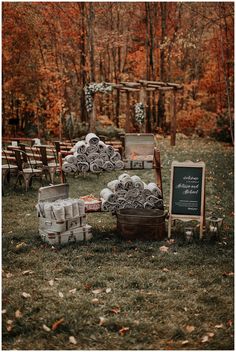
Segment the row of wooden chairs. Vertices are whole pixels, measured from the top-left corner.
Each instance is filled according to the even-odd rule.
[[[39,147],[37,153],[33,150],[30,154],[22,144],[19,148],[11,149],[11,155],[8,150],[3,150],[2,154],[2,158],[5,160],[5,164],[2,163],[2,178],[3,184],[8,181],[9,182],[12,175],[16,175],[16,181],[15,186],[23,179],[25,186],[26,192],[32,183],[32,179],[35,177],[39,179],[43,185],[43,175],[45,175],[46,180],[53,184],[54,180],[55,173],[59,171],[59,165],[57,161],[56,155],[50,155],[48,159],[46,147]]]

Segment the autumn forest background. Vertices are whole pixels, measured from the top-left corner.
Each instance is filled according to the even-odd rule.
[[[181,84],[184,88],[177,98],[177,131],[189,135],[196,134],[200,136],[209,135],[221,140],[233,142],[234,72],[234,2],[74,2],[2,2],[2,128],[4,136],[17,134],[21,136],[52,138],[76,138],[89,130],[89,116],[85,107],[84,87],[91,82],[135,82],[141,79],[155,81],[171,82]],[[114,90],[111,94],[96,94],[96,103],[97,129],[109,126],[110,132],[124,127],[124,121],[127,116],[127,102],[126,95]],[[171,114],[171,94],[148,92],[146,131],[169,134]],[[138,94],[132,93],[128,108],[131,120],[134,113],[133,105],[139,101]],[[130,132],[137,132],[137,126],[131,122]]]

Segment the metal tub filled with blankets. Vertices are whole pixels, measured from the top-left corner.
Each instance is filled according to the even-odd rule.
[[[39,219],[39,233],[43,241],[53,245],[62,245],[75,242],[87,241],[92,238],[91,226],[86,223],[85,205],[83,200],[69,198],[69,184],[60,184],[53,186],[43,187],[39,189],[38,199],[38,203],[36,206],[37,212]]]
[[[143,240],[163,240],[166,234],[165,225],[165,216],[161,189],[153,182],[147,184],[141,180],[139,176],[135,175],[131,176],[127,173],[124,173],[119,176],[117,180],[110,181],[105,188],[101,191],[100,195],[102,203],[102,211],[109,211],[117,215],[117,228],[122,237],[127,240],[132,240],[136,239]]]

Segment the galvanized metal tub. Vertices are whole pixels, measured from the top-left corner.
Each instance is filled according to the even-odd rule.
[[[160,241],[164,239],[166,235],[165,222],[166,213],[162,210],[156,209],[121,209],[116,211],[117,221],[117,227],[118,231],[123,238],[127,240],[155,240]]]

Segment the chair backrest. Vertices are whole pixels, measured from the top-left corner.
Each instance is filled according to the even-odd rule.
[[[3,155],[9,168],[10,168],[10,165],[6,151],[3,149],[2,151],[2,155]]]
[[[26,153],[26,145],[22,143],[20,145],[21,150],[25,153],[22,154],[22,158],[25,163],[29,162],[28,161]]]
[[[48,166],[48,162],[47,155],[46,147],[44,146],[42,146],[38,147],[40,146],[36,147],[39,149],[42,160],[42,162],[44,166]]]
[[[20,150],[14,149],[16,162],[17,166],[19,171],[23,171],[23,166],[22,153],[24,153],[24,152]]]

